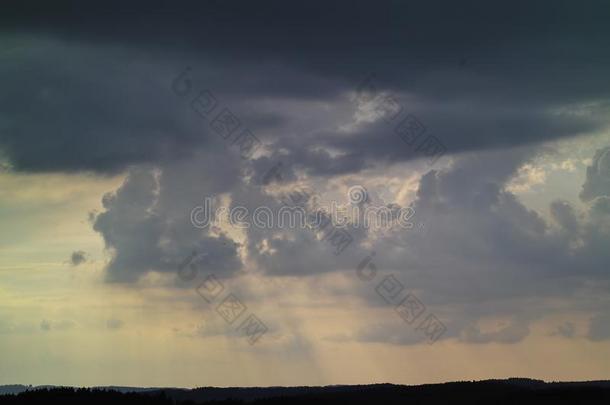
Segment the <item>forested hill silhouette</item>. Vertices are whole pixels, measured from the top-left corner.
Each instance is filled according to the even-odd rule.
[[[212,405],[221,404],[227,405],[238,404],[259,405],[308,404],[324,405],[329,404],[425,404],[429,405],[444,404],[491,404],[495,405],[510,404],[610,404],[610,382],[606,381],[546,383],[542,381],[518,378],[505,380],[490,380],[474,382],[456,382],[415,386],[384,384],[352,386],[242,388],[199,388],[191,390],[179,389],[154,389],[135,392],[121,392],[109,389],[91,388],[49,388],[29,390],[15,395],[0,395],[0,404],[39,404],[43,403],[76,404],[86,403],[90,405],[111,403],[116,404],[170,404],[183,405],[206,404]]]

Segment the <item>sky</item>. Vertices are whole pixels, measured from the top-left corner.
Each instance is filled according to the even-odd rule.
[[[610,52],[610,5],[601,0],[580,4],[564,1],[513,2],[383,1],[367,2],[193,1],[156,5],[141,1],[122,3],[110,1],[36,3],[27,0],[8,4],[0,18],[0,384],[113,385],[186,387],[356,384],[384,382],[411,384],[519,376],[550,380],[610,380]],[[331,220],[330,227],[247,224],[215,210],[204,224],[206,201],[229,212],[297,208],[309,216]],[[397,220],[385,227],[358,226],[359,213],[368,207],[383,207]],[[334,203],[353,210],[341,225],[324,208]]]

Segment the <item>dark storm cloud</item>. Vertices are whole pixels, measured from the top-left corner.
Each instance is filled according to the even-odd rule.
[[[453,104],[440,102],[421,105],[410,110],[427,128],[427,132],[432,133],[444,144],[450,153],[501,147],[510,147],[593,131],[602,127],[601,117],[577,117],[566,114],[553,114],[541,107],[515,105],[509,106],[503,103],[493,105],[481,100],[474,103],[465,105],[460,103]],[[383,119],[372,124],[365,125],[358,131],[347,137],[324,133],[319,138],[320,143],[351,153],[344,158],[350,157],[352,161],[365,156],[368,160],[379,159],[391,161],[399,161],[422,156],[413,148],[409,148],[397,135],[394,129],[399,122],[387,123]],[[365,151],[360,155],[356,151]]]
[[[432,2],[335,2],[331,8],[320,2],[190,2],[155,7],[146,2],[91,2],[85,7],[75,2],[60,2],[32,7],[25,2],[7,7],[0,18],[3,39],[10,47],[22,40],[23,51],[11,51],[11,59],[2,66],[2,123],[0,143],[17,170],[44,171],[89,170],[105,172],[123,170],[127,165],[181,159],[197,148],[209,147],[207,132],[168,91],[168,84],[188,63],[198,70],[202,86],[213,87],[232,105],[240,104],[242,118],[271,136],[275,149],[286,148],[293,163],[322,176],[358,171],[380,160],[412,160],[413,154],[399,147],[397,139],[379,140],[389,129],[376,124],[365,125],[349,136],[340,136],[322,113],[300,127],[294,113],[278,106],[288,99],[324,102],[344,101],[366,75],[376,72],[380,90],[389,90],[409,101],[406,106],[420,117],[432,133],[442,139],[451,152],[531,143],[594,131],[605,125],[606,106],[590,104],[605,101],[610,94],[610,84],[606,78],[610,57],[604,51],[610,32],[607,24],[610,8],[604,1],[579,5],[569,2],[513,2],[509,4]],[[585,114],[568,114],[563,109],[587,104]],[[316,147],[330,146],[342,153],[332,157]],[[276,112],[264,107],[264,100],[278,104]]]
[[[0,66],[3,93],[0,97],[0,113],[3,121],[0,143],[16,169],[31,171],[65,171],[88,170],[105,172],[123,170],[127,165],[187,156],[194,145],[204,145],[203,130],[195,131],[181,105],[171,98],[166,86],[145,76],[154,72],[145,72],[125,52],[117,51],[91,50],[80,47],[70,47],[44,41],[29,43],[11,59]]]
[[[607,62],[609,56],[600,52],[609,31],[606,22],[610,11],[606,2],[594,1],[580,7],[569,1],[515,2],[497,5],[482,1],[450,2],[380,1],[375,3],[360,1],[337,1],[330,7],[320,1],[288,3],[280,1],[249,2],[245,1],[185,1],[175,5],[153,6],[147,1],[122,2],[92,1],[85,7],[73,0],[32,7],[26,1],[8,8],[2,18],[5,31],[30,32],[55,35],[63,39],[101,43],[130,44],[140,47],[186,50],[213,55],[217,58],[255,60],[279,60],[300,65],[309,70],[358,78],[362,69],[366,70],[373,66],[382,66],[384,71],[402,71],[407,66],[414,66],[416,71],[439,70],[449,65],[465,68],[484,58],[485,70],[500,70],[517,78],[520,71],[536,72],[541,68],[551,69],[548,74],[588,66],[593,62]],[[609,89],[597,89],[590,79],[583,84],[592,91],[605,91]],[[565,61],[564,67],[550,65],[555,61]],[[575,87],[573,83],[565,83],[562,88]]]

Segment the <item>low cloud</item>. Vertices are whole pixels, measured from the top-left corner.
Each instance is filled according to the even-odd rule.
[[[576,335],[576,329],[575,325],[571,322],[569,322],[569,321],[557,326],[555,330],[550,334],[553,336],[560,336],[566,338],[574,338]]]
[[[124,323],[122,320],[113,318],[114,319],[111,319],[107,320],[106,325],[107,329],[112,330],[117,330],[122,328],[124,324]]]
[[[472,326],[465,329],[460,337],[460,341],[468,343],[493,343],[514,344],[519,342],[528,336],[530,331],[529,326],[529,322],[525,320],[512,319],[509,324],[492,331],[483,332],[478,326]]]
[[[70,259],[70,263],[75,267],[87,261],[87,257],[85,252],[80,250],[79,251],[75,251],[71,254]]]
[[[590,320],[589,328],[587,336],[590,340],[595,341],[599,341],[610,340],[610,313],[606,312],[595,315]]]

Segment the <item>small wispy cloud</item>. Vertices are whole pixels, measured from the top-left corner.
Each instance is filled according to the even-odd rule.
[[[70,264],[71,262],[72,266],[77,266],[87,261],[86,253],[84,251],[78,250],[80,251],[74,251],[71,255],[70,260]]]
[[[124,323],[122,320],[118,319],[109,319],[108,321],[107,319],[106,325],[107,329],[112,330],[117,330],[122,328],[124,324]]]

